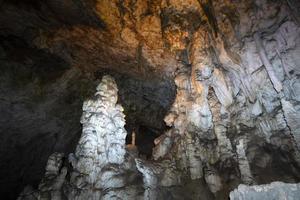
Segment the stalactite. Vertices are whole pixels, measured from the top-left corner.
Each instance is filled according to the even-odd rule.
[[[254,40],[256,44],[257,49],[261,59],[266,69],[270,79],[273,85],[275,90],[278,92],[280,92],[283,88],[282,84],[281,83],[276,76],[275,72],[271,63],[267,56],[266,52],[263,46],[261,38],[261,34],[257,32],[254,35]]]
[[[276,49],[276,52],[278,56],[281,61],[282,66],[284,70],[286,76],[290,79],[291,77],[287,66],[278,49]]]
[[[219,32],[218,28],[218,24],[215,16],[215,13],[212,0],[198,0],[198,1],[202,8],[205,14],[212,29],[216,37],[218,36],[218,32]]]

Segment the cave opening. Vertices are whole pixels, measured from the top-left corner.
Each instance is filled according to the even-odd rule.
[[[143,159],[148,160],[152,158],[152,151],[155,146],[154,140],[158,137],[164,133],[167,128],[163,129],[153,129],[153,128],[141,125],[135,125],[134,127],[129,128],[129,126],[125,126],[126,130],[127,130],[126,145],[135,146],[138,152],[138,157]]]

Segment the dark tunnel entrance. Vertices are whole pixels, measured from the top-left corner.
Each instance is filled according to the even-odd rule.
[[[126,144],[129,145],[135,145],[138,151],[138,156],[141,158],[146,159],[148,160],[152,158],[152,150],[154,147],[154,140],[162,134],[163,134],[165,130],[155,130],[155,129],[140,125],[141,126],[137,125],[134,127],[130,127],[130,128],[127,126],[125,127],[127,131]]]
[[[164,118],[170,109],[175,99],[176,93],[176,87],[174,81],[166,78],[156,77],[144,77],[136,78],[138,77],[118,73],[105,70],[107,71],[98,71],[96,74],[96,78],[100,80],[103,75],[108,74],[114,77],[118,86],[118,95],[119,93],[118,102],[123,106],[126,122],[126,127],[127,133],[126,144],[131,144],[132,140],[132,133],[135,132],[135,144],[139,153],[139,156],[149,160],[152,155],[152,150],[154,146],[154,140],[166,131],[168,127],[165,125]]]

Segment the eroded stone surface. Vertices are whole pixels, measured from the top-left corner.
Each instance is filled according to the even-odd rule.
[[[264,200],[272,199],[285,200],[294,200],[299,199],[300,193],[300,188],[299,184],[291,184],[280,182],[272,182],[272,183],[265,185],[248,186],[246,185],[239,185],[239,187],[230,193],[230,199],[233,200],[261,199]]]
[[[299,26],[299,3],[295,1],[261,1],[255,0],[234,2],[225,0],[205,1],[195,0],[183,1],[179,0],[131,1],[104,1],[68,1],[40,4],[39,9],[22,7],[5,3],[1,15],[1,33],[6,36],[10,34],[22,38],[34,48],[46,50],[68,62],[71,70],[80,69],[82,73],[91,74],[96,73],[99,68],[108,68],[114,71],[143,79],[155,77],[174,79],[177,87],[176,98],[164,121],[171,128],[155,140],[155,147],[153,151],[153,161],[139,159],[136,167],[134,160],[136,155],[127,159],[124,146],[124,129],[115,129],[108,119],[114,116],[121,127],[124,122],[119,115],[121,108],[112,106],[116,100],[116,94],[99,92],[100,96],[111,96],[103,105],[96,100],[87,101],[84,106],[84,113],[82,119],[84,136],[80,141],[72,160],[75,168],[71,177],[77,187],[81,189],[81,198],[100,197],[102,188],[111,188],[104,198],[112,198],[112,196],[133,195],[140,192],[147,198],[160,198],[163,192],[156,188],[183,186],[186,179],[188,183],[203,180],[216,199],[228,198],[228,193],[240,183],[253,184],[267,183],[278,180],[293,182],[300,182],[299,131],[299,91],[299,51],[300,47]],[[135,169],[130,172],[136,176],[144,175],[144,186],[149,186],[149,190],[126,185],[122,173],[131,167]],[[3,43],[0,52],[6,60],[8,55],[14,55],[7,44]],[[63,94],[66,90],[64,78],[52,80]],[[4,95],[3,111],[10,113],[7,109],[10,95]],[[24,111],[17,106],[11,112],[18,123],[16,113]],[[155,121],[150,111],[143,120]],[[87,184],[94,184],[97,190],[94,194],[92,188],[85,188]],[[114,112],[105,114],[106,109],[111,107]],[[30,59],[24,59],[21,63],[30,63]],[[23,193],[28,193],[32,189],[26,188]],[[127,189],[114,188],[113,184]],[[99,119],[105,122],[101,125],[97,123]],[[117,167],[122,163],[128,168]],[[96,114],[104,109],[104,115]],[[71,199],[76,193],[70,192]],[[82,16],[78,20],[73,16]],[[57,104],[49,104],[49,108]],[[3,125],[8,123],[3,119]],[[21,95],[23,100],[26,93]],[[135,166],[141,173],[136,171]]]
[[[130,162],[134,162],[130,157],[126,156],[125,139],[127,133],[124,127],[125,122],[122,105],[117,104],[118,94],[118,89],[114,79],[110,76],[103,76],[101,83],[96,87],[96,92],[93,98],[85,101],[83,105],[83,113],[81,118],[82,128],[82,134],[77,146],[75,154],[69,154],[69,161],[73,167],[69,178],[66,177],[67,172],[67,168],[63,166],[63,154],[57,153],[52,154],[49,158],[44,179],[41,182],[37,191],[35,191],[36,198],[47,199],[62,199],[64,195],[69,199],[86,199],[90,198],[97,199],[108,199],[115,195],[121,198],[129,198],[137,195],[138,188],[129,187],[128,189],[119,189],[124,187],[132,180],[127,178],[128,174],[135,169],[130,169]],[[24,192],[20,195],[20,199],[28,198],[28,188],[25,188]],[[109,188],[109,193],[103,192]]]

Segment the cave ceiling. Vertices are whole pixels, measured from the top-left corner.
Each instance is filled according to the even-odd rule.
[[[118,72],[138,76],[172,76],[172,74],[182,63],[178,56],[184,57],[184,52],[187,48],[191,35],[201,24],[205,24],[204,17],[200,4],[196,1],[172,1],[168,2],[160,1],[110,1],[106,0],[96,1],[92,0],[86,1],[75,1],[68,0],[64,1],[3,1],[2,5],[1,18],[0,16],[2,34],[8,35],[12,34],[23,39],[34,48],[46,50],[54,54],[58,55],[72,66],[87,72],[92,73],[101,68],[107,68],[112,69]]]

